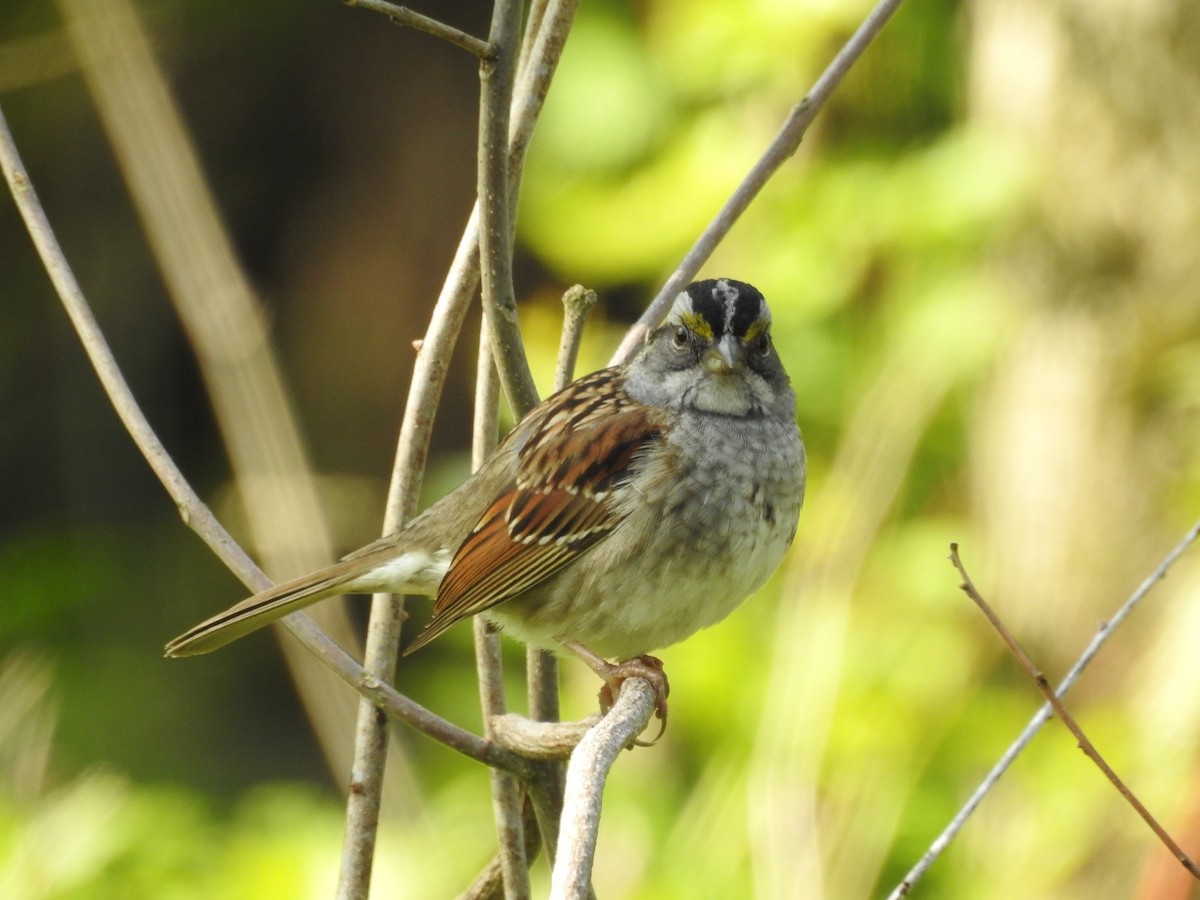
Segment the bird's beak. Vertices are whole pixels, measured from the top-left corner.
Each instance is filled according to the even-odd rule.
[[[705,353],[704,362],[709,371],[715,373],[728,373],[738,370],[743,366],[745,357],[745,350],[740,340],[732,334],[724,334],[717,343]]]

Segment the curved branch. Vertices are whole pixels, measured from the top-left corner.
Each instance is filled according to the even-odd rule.
[[[216,519],[178,469],[143,414],[121,372],[53,232],[22,163],[4,115],[0,107],[0,167],[44,265],[116,413],[176,505],[183,520],[252,591],[262,591],[273,584]],[[524,775],[529,771],[529,763],[518,755],[446,721],[370,675],[303,613],[294,613],[280,621],[327,666],[377,706],[429,736],[482,763]]]
[[[587,897],[599,826],[603,789],[608,772],[618,756],[648,724],[655,707],[655,691],[648,681],[634,676],[624,682],[615,705],[583,738],[572,755],[567,771],[562,821],[551,884],[550,900],[574,900]]]

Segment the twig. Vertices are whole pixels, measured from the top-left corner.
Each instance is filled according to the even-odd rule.
[[[378,681],[365,672],[355,661],[326,637],[307,617],[300,614],[299,621],[289,623],[293,632],[310,651],[316,653],[332,669],[354,687],[377,707],[443,744],[479,762],[524,776],[530,772],[530,762],[492,741],[478,736],[438,716],[388,685]]]
[[[552,877],[550,894],[551,900],[576,900],[587,897],[599,826],[603,789],[607,774],[619,754],[648,724],[654,710],[655,694],[650,684],[642,678],[630,678],[624,682],[615,705],[584,737],[572,755],[567,771],[562,825]]]
[[[121,421],[176,505],[182,519],[251,590],[262,591],[273,584],[232,538],[198,496],[163,447],[134,398],[64,256],[21,161],[3,112],[0,108],[0,167],[38,252],[103,387]],[[297,612],[282,620],[292,633],[331,670],[379,707],[425,734],[477,761],[526,776],[530,764],[518,755],[445,720],[367,674],[357,662],[325,635],[307,615]]]
[[[1048,703],[1042,706],[977,787],[965,803],[917,862],[890,894],[887,900],[899,900],[907,895],[951,843],[989,792],[1037,733],[1052,716],[1052,709]],[[1058,697],[1064,697],[1108,639],[1189,547],[1200,538],[1200,520],[1193,526],[1100,629],[1056,689]]]
[[[510,189],[514,182],[509,160],[509,131],[520,40],[521,4],[513,0],[495,0],[489,38],[491,58],[479,61],[481,84],[477,181],[480,215],[479,253],[482,285],[483,326],[481,330],[476,395],[476,429],[473,451],[475,468],[481,467],[496,445],[498,387],[502,382],[514,412],[522,416],[538,399],[518,326],[512,274],[514,203],[510,202]],[[522,819],[522,794],[520,784],[511,774],[493,770],[491,776],[494,814],[505,897],[511,900],[527,900],[530,894]],[[474,624],[479,687],[486,732],[493,717],[506,711],[499,635],[480,618]]]
[[[542,26],[548,6],[548,0],[530,0],[525,17],[518,66],[518,79],[535,50],[534,46],[542,32]]]
[[[554,390],[558,391],[566,387],[572,379],[585,324],[597,301],[596,293],[576,284],[565,292],[562,300],[564,307],[564,319],[556,366]],[[559,715],[558,676],[557,659],[552,653],[529,646],[526,656],[529,714],[530,718],[544,722],[558,721]]]
[[[598,300],[596,292],[579,285],[574,285],[565,292],[562,301],[564,308],[564,320],[556,364],[554,391],[563,390],[573,379],[580,346],[587,321]]]
[[[446,41],[482,59],[490,59],[492,48],[488,43],[451,26],[402,6],[381,0],[342,0],[347,6],[358,7],[382,14],[397,26],[413,28]]]
[[[612,359],[612,365],[626,361],[638,348],[646,336],[662,319],[674,299],[687,285],[776,171],[794,154],[813,119],[875,36],[879,33],[903,0],[880,0],[814,84],[805,98],[794,106],[774,140],[706,229],[623,340]]]
[[[521,4],[513,0],[495,0],[490,38],[495,53],[494,58],[480,62],[481,93],[478,156],[478,194],[480,201],[479,255],[485,315],[494,361],[509,402],[518,418],[537,404],[538,396],[528,365],[519,328],[512,274],[513,207],[510,203],[509,122],[515,81]]]
[[[1188,871],[1200,880],[1200,870],[1103,758],[1051,687],[1045,675],[1036,668],[1017,640],[975,587],[960,558],[957,543],[951,543],[950,560],[963,579],[962,589],[979,608],[1009,648],[1021,666],[1031,678],[1053,709],[1055,714],[1075,737],[1081,750],[1095,763],[1126,800]]]
[[[392,470],[383,533],[395,532],[415,508],[426,463],[433,421],[446,379],[452,352],[480,277],[478,245],[480,203],[476,201],[440,293],[415,363]],[[355,778],[362,778],[348,805],[346,837],[343,859],[356,859],[354,886],[358,896],[366,896],[377,821],[388,725],[376,717],[372,708],[360,706],[360,739],[356,743]],[[520,88],[513,100],[512,135],[507,142],[507,154],[511,184],[517,183],[528,142],[556,67],[577,5],[577,0],[559,0],[548,12],[524,66]],[[401,600],[380,594],[373,599],[368,629],[366,664],[375,672],[385,672],[394,665],[399,642],[399,623],[403,614]]]
[[[530,892],[522,817],[522,793],[520,783],[513,774],[492,768],[490,776],[500,861],[506,900],[528,900]],[[505,707],[499,634],[479,616],[473,621],[481,703],[484,713],[486,732],[490,738],[490,724],[494,716],[503,715]]]
[[[137,404],[66,259],[21,160],[3,113],[0,108],[0,167],[42,262],[118,417],[174,502],[185,524],[194,530],[227,566],[244,577],[250,587],[260,590],[270,586],[271,582],[221,526],[175,465]]]
[[[501,868],[505,895],[510,900],[525,900],[530,894],[522,819],[522,796],[520,784],[512,774],[492,769],[490,778]],[[489,330],[485,327],[480,332],[476,383],[472,466],[476,471],[484,464],[496,446],[499,397],[499,383],[490,348]],[[502,661],[499,634],[480,616],[473,621],[477,674],[485,735],[492,739],[492,721],[506,712]]]
[[[551,0],[542,16],[535,18],[540,4],[534,3],[531,9],[529,29],[537,21],[537,33],[531,44],[527,33],[511,105],[512,110],[508,138],[509,170],[510,184],[509,191],[510,205],[518,196],[525,155],[572,25],[580,0]]]

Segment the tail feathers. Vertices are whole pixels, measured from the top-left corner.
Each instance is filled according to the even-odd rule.
[[[435,616],[402,652],[402,656],[407,656],[423,647],[439,636],[463,618],[463,616],[453,616],[440,617]]]
[[[182,657],[207,653],[319,600],[336,594],[344,590],[345,578],[331,575],[319,578],[310,575],[279,584],[246,599],[213,617],[200,623],[169,642],[164,649],[166,657]]]

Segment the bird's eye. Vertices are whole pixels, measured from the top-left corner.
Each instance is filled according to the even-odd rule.
[[[753,351],[760,355],[765,355],[769,352],[771,345],[770,337],[768,333],[764,332],[754,340],[752,347]]]
[[[675,331],[673,338],[673,344],[678,349],[684,349],[688,347],[690,343],[690,338],[688,330],[684,325],[679,325]]]

